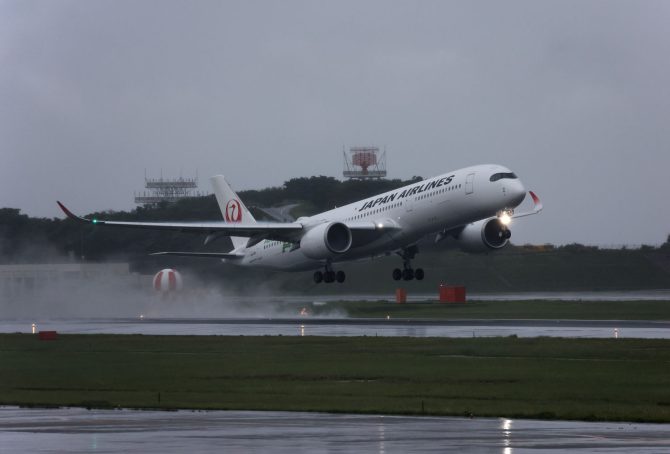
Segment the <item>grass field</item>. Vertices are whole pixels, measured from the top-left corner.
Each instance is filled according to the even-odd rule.
[[[0,404],[53,406],[275,410],[524,417],[531,418],[670,422],[670,340],[601,339],[499,338],[456,339],[444,338],[307,337],[63,335],[56,341],[40,341],[32,334],[0,334]]]
[[[322,306],[313,306],[312,309],[315,316],[337,313],[353,317],[384,318],[388,315],[395,318],[430,318],[453,319],[562,319],[585,320],[670,320],[670,301],[566,301],[533,300],[529,301],[470,301],[463,303],[413,302],[403,304],[398,304],[381,301],[335,301]],[[298,312],[297,305],[292,311]]]

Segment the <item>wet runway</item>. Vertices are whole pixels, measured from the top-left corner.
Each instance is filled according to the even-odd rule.
[[[32,332],[35,323],[35,330],[54,330],[64,333],[155,334],[160,335],[253,335],[316,336],[403,336],[426,337],[478,337],[505,336],[534,337],[538,336],[592,338],[670,338],[670,322],[625,321],[525,320],[477,320],[358,319],[335,316],[321,319],[310,317],[286,318],[287,311],[277,310],[283,305],[293,305],[289,317],[293,317],[296,305],[321,305],[328,301],[392,301],[393,295],[329,295],[307,296],[276,295],[268,296],[231,296],[213,295],[209,298],[200,296],[192,301],[128,299],[129,303],[117,315],[85,317],[91,312],[88,304],[78,308],[70,319],[65,312],[50,309],[48,305],[34,308],[34,313],[43,316],[17,315],[17,319],[0,319],[0,332]],[[468,299],[473,301],[538,300],[591,301],[670,300],[670,289],[624,292],[545,292],[478,294],[469,294]],[[412,294],[407,298],[411,301],[424,301],[434,299],[436,294]],[[116,308],[117,300],[108,304]],[[146,315],[133,317],[138,312]]]
[[[661,424],[607,423],[497,419],[474,419],[443,417],[416,417],[285,412],[201,411],[158,412],[154,411],[63,409],[23,409],[7,407],[0,409],[0,451],[5,452],[58,453],[67,452],[128,453],[241,452],[327,452],[331,453],[358,452],[392,453],[417,452],[491,452],[509,454],[550,450],[554,452],[587,452],[654,453],[670,451],[670,426]]]
[[[301,318],[217,318],[213,319],[175,318],[142,318],[44,320],[35,322],[28,320],[0,321],[0,332],[17,332],[30,333],[34,322],[36,331],[54,330],[63,333],[99,334],[194,335],[273,335],[296,336],[354,336],[471,337],[507,336],[532,337],[540,336],[586,338],[670,338],[670,321],[624,321],[536,320],[481,320],[387,319],[315,318],[305,317]]]
[[[567,301],[670,301],[670,289],[659,289],[657,290],[608,291],[542,292],[496,293],[467,293],[467,299],[473,301],[521,301],[544,300]],[[395,294],[340,294],[313,296],[292,295],[268,297],[262,298],[268,301],[277,302],[292,302],[305,303],[319,300],[324,301],[382,301],[395,302]],[[413,302],[424,301],[434,301],[438,297],[437,293],[417,293],[409,292],[406,299]],[[259,297],[235,297],[240,301],[257,301]]]

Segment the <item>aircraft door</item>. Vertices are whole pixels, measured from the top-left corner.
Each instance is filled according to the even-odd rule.
[[[413,202],[412,197],[407,197],[403,203],[405,205],[405,209],[406,213],[409,213],[413,211]]]
[[[465,193],[468,194],[472,194],[474,190],[473,185],[474,181],[475,173],[472,173],[467,175],[465,185]]]

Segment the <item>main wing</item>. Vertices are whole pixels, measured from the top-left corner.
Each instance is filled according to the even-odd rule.
[[[244,237],[249,238],[247,248],[264,240],[298,243],[306,230],[304,225],[296,222],[290,223],[268,222],[240,223],[231,223],[220,221],[188,222],[136,222],[103,220],[95,218],[91,219],[78,216],[73,213],[59,201],[56,202],[67,217],[82,223],[107,226],[157,230],[166,230]],[[396,223],[389,219],[376,221],[345,223],[354,236],[354,243],[359,244],[374,240],[379,234],[400,228]],[[370,233],[373,237],[367,238]]]
[[[73,213],[58,200],[58,205],[68,217],[82,223],[107,226],[159,230],[170,230],[174,231],[229,235],[234,236],[265,239],[279,241],[295,242],[300,240],[304,227],[299,223],[281,223],[267,222],[245,223],[229,223],[221,221],[189,222],[134,222],[101,220],[96,218],[91,219],[78,216]]]

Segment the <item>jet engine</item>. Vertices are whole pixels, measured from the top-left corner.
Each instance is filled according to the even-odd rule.
[[[344,224],[340,222],[331,222],[327,223],[323,223],[309,230],[302,238],[300,242],[300,249],[306,257],[313,259],[324,259],[347,252],[351,246],[352,242],[352,235],[350,229]]]
[[[511,236],[511,231],[497,217],[478,221],[474,223],[467,225],[456,238],[462,250],[469,252],[486,252],[492,250],[501,249],[507,245]]]

